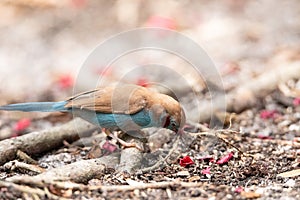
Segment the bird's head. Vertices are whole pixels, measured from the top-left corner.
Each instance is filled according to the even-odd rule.
[[[180,106],[179,102],[174,99],[168,95],[160,94],[160,102],[162,106],[163,106],[165,111],[165,115],[162,126],[164,127],[162,128],[166,128],[171,130],[177,132],[181,130],[185,124],[186,120],[184,111],[182,107]]]

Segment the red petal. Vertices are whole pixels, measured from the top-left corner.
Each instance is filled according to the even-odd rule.
[[[169,29],[174,30],[178,27],[177,26],[174,20],[169,18],[155,15],[153,16],[151,16],[148,20],[147,19],[146,26],[151,27],[155,27]]]
[[[266,136],[262,134],[258,134],[258,138],[265,140],[266,139],[274,139],[270,136]]]
[[[194,161],[188,156],[184,156],[186,157],[181,158],[179,162],[180,166],[185,167],[189,165],[195,164],[194,163]]]
[[[223,157],[216,162],[218,164],[224,164],[228,162],[233,156],[233,152],[230,152],[229,154]]]
[[[61,75],[58,80],[57,82],[60,88],[63,89],[67,89],[73,86],[74,82],[74,80],[72,76],[68,74],[64,74],[66,75]]]
[[[143,87],[148,87],[149,85],[149,81],[145,78],[140,78],[138,79],[136,84]]]
[[[212,168],[208,167],[207,168],[202,170],[201,173],[202,174],[210,174],[210,169]]]
[[[14,130],[18,132],[23,131],[28,128],[31,124],[31,120],[26,118],[22,119],[20,119],[14,126]]]
[[[300,97],[298,97],[294,99],[293,102],[294,106],[299,106],[300,104]]]

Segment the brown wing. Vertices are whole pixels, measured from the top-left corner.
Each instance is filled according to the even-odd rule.
[[[124,86],[112,87],[108,87],[100,88],[79,94],[72,97],[67,100],[69,102],[64,106],[67,108],[74,108],[85,109],[103,113],[115,113],[132,114],[136,113],[147,106],[149,97],[151,94],[151,92],[145,88],[134,85],[122,85]]]

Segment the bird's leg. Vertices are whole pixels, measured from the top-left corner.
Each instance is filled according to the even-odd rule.
[[[119,133],[115,132],[112,134],[110,135],[114,137],[113,138],[117,140],[124,148],[132,148],[132,147],[136,148],[141,151],[145,150],[144,149],[135,143],[131,141],[129,142],[127,142],[119,138],[117,134]]]
[[[113,132],[113,133],[108,130],[109,129],[104,129],[104,132],[111,137],[121,144],[123,148],[132,148],[132,147],[136,148],[141,151],[145,150],[144,149],[135,143],[133,142],[127,142],[123,140],[118,137],[118,132],[114,131],[116,132]]]

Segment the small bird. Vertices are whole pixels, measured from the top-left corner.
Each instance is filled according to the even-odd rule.
[[[52,112],[56,111],[67,112],[72,112],[76,115],[93,124],[109,130],[121,129],[125,132],[139,130],[143,128],[154,127],[162,127],[177,132],[182,129],[182,128],[185,123],[185,113],[178,101],[167,95],[155,92],[146,88],[140,86],[128,84],[123,85],[102,87],[73,96],[64,101],[54,102],[33,102],[12,104],[0,106],[0,110],[29,112],[33,111],[46,112]]]

